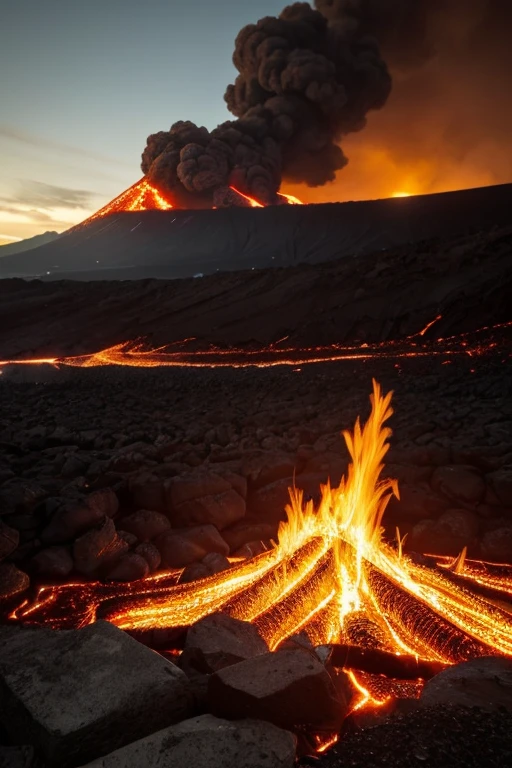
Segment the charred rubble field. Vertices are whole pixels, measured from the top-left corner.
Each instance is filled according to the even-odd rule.
[[[348,361],[264,369],[134,369],[126,368],[74,369],[43,366],[25,370],[6,368],[0,382],[1,422],[0,496],[3,569],[9,569],[9,589],[30,590],[36,584],[84,578],[129,581],[169,567],[184,567],[183,581],[190,581],[228,567],[227,555],[251,556],[275,538],[291,484],[303,489],[307,496],[318,499],[320,482],[338,481],[349,459],[340,430],[352,428],[357,417],[367,418],[373,377],[394,394],[391,447],[387,456],[385,474],[399,478],[401,499],[392,501],[384,518],[386,534],[392,540],[397,525],[411,551],[457,555],[467,545],[470,556],[498,562],[512,562],[512,374],[508,355],[490,353],[477,357]],[[512,757],[512,698],[509,678],[497,676],[500,706],[489,706],[487,692],[471,686],[462,706],[448,704],[443,696],[432,706],[398,708],[386,718],[348,718],[340,742],[322,756],[302,759],[303,765],[334,766],[505,766]],[[196,527],[212,526],[215,534],[185,542],[172,534],[174,527],[183,530],[184,514],[191,516]],[[30,750],[19,765],[35,765]],[[289,764],[277,757],[261,766]],[[117,554],[105,562],[103,552],[108,549]],[[214,493],[230,503],[212,503]]]

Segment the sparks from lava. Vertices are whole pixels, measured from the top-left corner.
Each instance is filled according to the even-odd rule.
[[[90,217],[67,231],[73,231],[97,220],[116,214],[126,212],[139,212],[155,210],[160,211],[169,211],[177,207],[144,177],[138,181]],[[260,208],[266,207],[254,198],[250,197],[234,187],[229,187],[234,193],[248,202],[251,207]],[[284,200],[288,205],[303,205],[302,201],[293,195],[278,192],[278,197]]]
[[[288,336],[257,350],[239,348],[221,349],[211,347],[206,350],[189,351],[185,349],[186,344],[196,339],[186,339],[156,348],[150,348],[140,340],[119,343],[95,353],[76,356],[0,360],[0,367],[44,365],[90,368],[110,365],[149,368],[161,367],[216,368],[268,368],[280,366],[296,367],[301,365],[352,360],[371,360],[413,358],[441,358],[444,365],[453,356],[477,357],[498,350],[499,342],[492,338],[492,334],[512,327],[512,321],[466,333],[432,340],[415,341],[423,338],[428,330],[441,319],[439,315],[418,332],[401,341],[394,340],[370,344],[365,343],[348,345],[335,344],[315,347],[277,347],[282,342],[288,340]],[[511,356],[508,344],[504,352],[506,357]]]
[[[371,415],[363,428],[357,420],[353,432],[344,434],[352,462],[339,487],[322,486],[319,506],[303,500],[302,492],[291,488],[286,522],[279,525],[277,546],[252,559],[234,562],[229,570],[191,583],[178,584],[179,570],[129,584],[73,584],[40,588],[33,604],[26,601],[10,615],[12,620],[61,628],[84,625],[102,617],[124,630],[141,633],[187,626],[216,610],[255,624],[272,650],[298,631],[305,632],[315,646],[329,644],[343,656],[342,665],[350,669],[355,693],[353,709],[384,706],[390,695],[382,691],[382,678],[354,671],[349,654],[364,656],[366,648],[389,659],[401,660],[416,670],[434,668],[484,655],[512,655],[512,567],[477,563],[460,558],[454,563],[433,559],[432,567],[420,564],[383,540],[381,524],[389,498],[399,493],[395,480],[381,478],[391,430],[384,425],[392,414],[390,393],[384,395],[374,381]],[[414,682],[409,675],[409,695],[419,695],[422,674]],[[486,580],[492,584],[493,601],[486,600]]]

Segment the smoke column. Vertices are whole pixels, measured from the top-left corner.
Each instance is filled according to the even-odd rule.
[[[351,161],[333,183],[319,190],[286,183],[285,190],[308,202],[385,197],[401,191],[416,194],[512,182],[512,100],[510,96],[510,73],[512,69],[512,4],[507,0],[343,0],[336,2],[317,0],[315,5],[331,20],[345,16],[360,32],[375,37],[392,76],[393,90],[384,110],[371,114],[365,132],[346,137],[342,145]]]
[[[339,145],[343,137],[365,127],[367,112],[384,106],[391,89],[391,79],[374,38],[366,33],[343,8],[336,9],[332,3],[319,3],[316,11],[308,3],[300,2],[286,7],[278,17],[267,17],[242,29],[236,39],[233,60],[239,73],[234,84],[228,86],[225,97],[228,108],[237,119],[223,123],[211,132],[188,121],[178,121],[170,129],[149,136],[142,157],[142,169],[150,181],[181,207],[208,207],[222,204],[231,185],[266,204],[274,203],[283,178],[313,186],[319,186],[333,180],[348,161]]]
[[[374,198],[402,191],[413,194],[512,181],[512,100],[509,95],[512,64],[512,2],[508,0],[315,0],[314,9],[304,1],[286,7],[278,18],[267,17],[242,29],[236,38],[233,60],[239,74],[234,84],[228,87],[224,99],[235,118],[210,132],[189,122],[177,122],[169,130],[149,136],[142,158],[142,171],[181,207],[208,207],[231,202],[226,192],[231,185],[266,204],[275,203],[282,180],[286,190],[307,201]]]

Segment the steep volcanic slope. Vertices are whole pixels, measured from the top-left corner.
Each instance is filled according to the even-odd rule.
[[[138,279],[148,277],[170,278],[192,276],[197,273],[291,265],[301,263],[318,263],[348,256],[361,255],[433,237],[448,237],[504,226],[509,222],[512,208],[512,184],[488,188],[418,197],[354,203],[301,206],[274,206],[258,209],[232,208],[220,210],[180,211],[150,211],[115,214],[75,228],[55,242],[0,261],[0,277],[23,276],[42,276],[46,279],[58,279],[69,276],[75,279]]]
[[[440,315],[432,329],[433,339],[512,320],[512,278],[509,264],[512,256],[512,226],[485,234],[432,240],[354,259],[348,258],[324,264],[218,274],[198,279],[88,282],[65,281],[46,283],[38,281],[0,280],[0,360],[22,355],[46,357],[95,352],[112,345],[145,336],[151,345],[163,345],[194,337],[196,346],[221,345],[266,345],[286,337],[291,345],[315,345],[349,341],[376,341],[416,334]]]

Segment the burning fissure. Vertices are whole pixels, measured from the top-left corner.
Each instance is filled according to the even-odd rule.
[[[319,505],[304,500],[301,492],[291,489],[286,521],[280,524],[276,546],[251,559],[234,561],[227,571],[190,583],[178,584],[179,571],[163,573],[128,585],[88,583],[41,587],[32,601],[26,601],[11,614],[12,621],[63,628],[83,626],[101,617],[143,639],[160,632],[160,645],[169,650],[175,647],[181,629],[216,611],[255,624],[271,649],[302,631],[315,646],[330,645],[332,664],[348,669],[357,694],[353,707],[382,706],[399,687],[402,695],[418,696],[424,679],[446,665],[485,655],[512,655],[512,566],[470,562],[462,554],[454,563],[445,558],[405,556],[399,540],[396,547],[382,538],[381,522],[391,495],[400,493],[395,481],[381,478],[391,430],[385,425],[392,414],[390,393],[384,395],[374,381],[371,413],[364,427],[357,421],[353,431],[343,433],[353,462],[338,487],[323,486]]]

